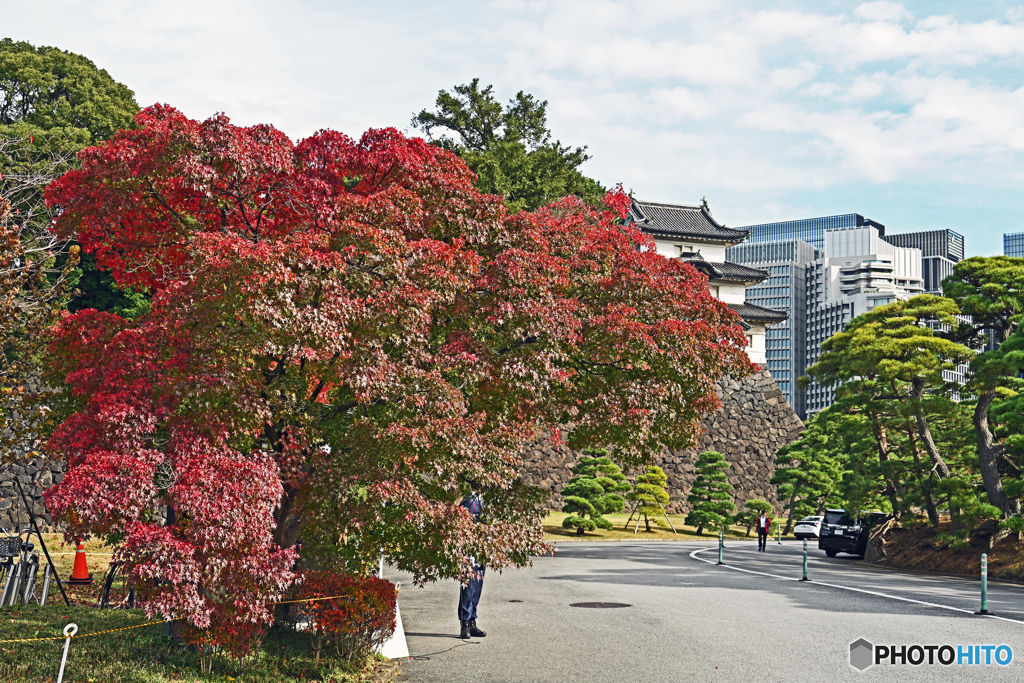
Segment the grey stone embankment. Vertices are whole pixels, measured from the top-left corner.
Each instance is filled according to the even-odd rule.
[[[41,456],[21,463],[5,465],[0,473],[0,526],[10,530],[27,528],[29,524],[29,516],[14,483],[15,479],[20,481],[37,522],[44,533],[56,531],[51,518],[45,509],[42,497],[43,492],[52,485],[60,482],[64,476],[64,464],[59,462],[50,462]]]
[[[671,499],[670,512],[676,513],[688,510],[685,499],[695,478],[694,464],[698,453],[708,450],[720,451],[731,465],[727,471],[736,503],[753,498],[764,498],[781,510],[774,488],[769,482],[775,471],[774,459],[778,450],[795,440],[803,428],[803,424],[786,400],[768,371],[764,370],[749,377],[738,380],[727,378],[718,384],[723,407],[704,421],[704,434],[697,448],[664,452],[655,457],[655,463],[663,468],[667,475]],[[548,506],[556,510],[561,504],[559,493],[571,476],[570,469],[580,455],[562,445],[556,446],[548,441],[543,441],[529,447],[525,453],[524,482],[549,490]]]

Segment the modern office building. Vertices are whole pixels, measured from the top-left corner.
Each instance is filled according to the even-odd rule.
[[[952,274],[955,264],[964,259],[964,236],[954,231],[944,229],[883,236],[884,240],[895,246],[920,249],[922,253],[922,271],[925,293],[942,295],[942,281]]]
[[[805,286],[809,308],[806,317],[806,367],[818,361],[822,342],[840,331],[854,318],[879,306],[924,293],[920,249],[896,246],[883,239],[880,230],[872,225],[826,231],[823,254],[814,264],[813,275],[808,269],[810,280]],[[834,403],[834,389],[811,382],[805,390],[805,413],[808,417]]]
[[[769,278],[748,288],[745,296],[751,303],[786,310],[789,320],[766,330],[766,363],[790,403],[801,418],[806,418],[834,403],[834,389],[812,383],[803,390],[795,382],[819,359],[821,343],[844,328],[853,318],[878,306],[924,293],[921,248],[894,244],[883,238],[884,227],[857,214],[829,218],[843,220],[811,219],[780,224],[784,230],[799,229],[805,237],[821,240],[821,248],[816,248],[806,240],[794,238],[768,242],[749,241],[726,249],[727,260],[769,271]],[[946,243],[940,246],[933,244],[935,236],[915,238],[942,259],[962,253],[962,239],[949,242],[949,235],[941,234]],[[820,233],[808,232],[808,224]]]
[[[1019,233],[1003,234],[1003,252],[1005,256],[1024,258],[1024,232]]]
[[[746,300],[752,304],[787,312],[788,319],[767,329],[765,343],[766,366],[797,415],[803,418],[805,414],[804,398],[805,392],[798,387],[796,380],[804,374],[805,367],[807,295],[806,288],[808,267],[812,270],[820,252],[807,242],[794,239],[778,242],[744,243],[727,248],[725,257],[729,261],[758,268],[770,273],[767,279],[746,289]]]
[[[824,249],[824,235],[827,231],[869,226],[877,228],[879,235],[885,235],[885,226],[866,218],[859,214],[840,215],[744,226],[735,229],[751,231],[749,242],[776,242],[796,239],[806,242],[818,249]]]
[[[709,289],[714,296],[728,305],[741,316],[748,343],[747,351],[752,362],[765,365],[765,337],[767,328],[785,321],[787,316],[785,312],[755,304],[746,298],[747,288],[758,284],[769,278],[769,272],[729,261],[726,257],[726,250],[745,241],[750,236],[747,231],[728,228],[715,221],[707,207],[644,202],[634,199],[627,219],[653,238],[658,254],[688,263],[707,276]]]

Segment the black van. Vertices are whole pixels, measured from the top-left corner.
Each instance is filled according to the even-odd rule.
[[[844,509],[827,509],[824,513],[824,519],[822,523],[819,537],[818,548],[824,550],[828,557],[834,557],[840,552],[863,557],[866,551],[871,527],[885,519],[887,514],[879,512],[870,512],[862,514],[859,518],[850,518]]]

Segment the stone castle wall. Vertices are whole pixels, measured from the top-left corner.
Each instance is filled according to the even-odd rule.
[[[14,482],[15,478],[20,481],[41,531],[45,533],[57,531],[43,504],[42,493],[53,484],[58,483],[63,479],[64,465],[59,462],[50,462],[41,456],[18,464],[5,465],[0,473],[0,527],[19,531],[29,527],[29,517]]]
[[[764,370],[741,380],[725,379],[718,385],[723,407],[704,421],[705,433],[698,448],[664,452],[655,458],[655,463],[663,468],[667,475],[671,500],[669,511],[675,513],[688,511],[685,499],[695,478],[694,463],[698,453],[709,450],[720,451],[731,465],[727,472],[733,489],[734,500],[738,505],[751,498],[763,498],[781,510],[774,488],[769,482],[775,471],[774,458],[778,450],[795,440],[804,426],[786,400],[768,371]],[[548,506],[555,510],[561,507],[560,492],[571,476],[570,470],[580,455],[564,446],[554,446],[549,442],[540,442],[528,448],[525,456],[524,481],[528,484],[541,487],[549,491]]]

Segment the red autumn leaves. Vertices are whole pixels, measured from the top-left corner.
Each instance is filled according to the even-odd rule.
[[[521,446],[544,431],[570,425],[569,444],[613,447],[622,458],[640,459],[663,447],[693,444],[702,418],[719,406],[714,383],[723,374],[749,371],[737,317],[708,294],[703,275],[655,254],[650,239],[620,222],[629,201],[620,191],[608,194],[606,211],[595,211],[573,197],[531,213],[509,214],[499,199],[475,191],[472,173],[456,156],[392,129],[370,130],[359,141],[323,130],[296,145],[270,126],[236,127],[222,116],[198,123],[163,105],[141,112],[137,127],[82,153],[83,166],[52,185],[47,197],[63,209],[56,230],[79,241],[120,284],[154,288],[152,312],[130,321],[90,311],[67,317],[54,332],[52,381],[67,381],[74,407],[52,440],[51,450],[70,459],[68,477],[48,494],[48,505],[78,533],[105,533],[118,542],[150,610],[205,625],[213,614],[257,622],[269,619],[267,607],[291,582],[298,538],[304,555],[360,567],[380,553],[425,579],[465,573],[472,555],[496,567],[522,564],[543,547],[535,498],[516,483]],[[491,523],[475,525],[458,508],[462,480],[470,476],[494,491]]]

